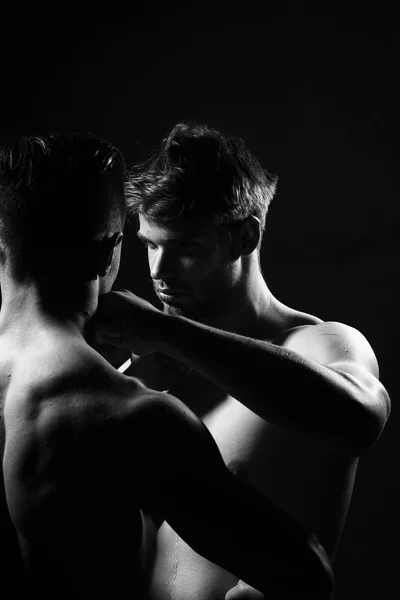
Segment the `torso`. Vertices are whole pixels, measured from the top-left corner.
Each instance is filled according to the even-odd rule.
[[[338,542],[350,501],[357,464],[357,460],[333,454],[301,439],[263,420],[246,407],[195,372],[175,371],[176,383],[172,384],[174,372],[173,361],[164,375],[171,385],[170,392],[183,401],[202,419],[215,439],[227,466],[239,476],[246,479],[265,493],[289,514],[315,533],[332,556]],[[150,572],[150,596],[152,600],[224,600],[226,592],[237,584],[238,579],[196,553],[164,522],[157,532]],[[295,315],[283,330],[279,343],[284,343],[284,333],[289,327],[316,324],[322,321],[308,315]],[[147,361],[138,359],[137,371],[146,374],[144,365]],[[162,376],[160,372],[155,382],[158,390],[162,387]],[[151,521],[148,517],[147,524],[150,540],[153,534]],[[160,366],[169,361],[161,357]],[[147,360],[154,366],[154,357]]]
[[[187,373],[184,366],[176,364],[176,370],[167,365],[157,373],[152,364],[149,372],[156,380],[154,387],[158,389],[169,388],[171,393],[182,400],[201,417],[216,441],[226,464],[240,476],[245,478],[267,494],[290,514],[315,532],[331,553],[338,540],[350,500],[356,467],[356,461],[331,454],[297,439],[261,419],[241,404],[194,372]],[[68,516],[63,530],[70,536],[69,549],[76,550],[77,535],[85,525],[94,536],[87,535],[85,551],[80,547],[82,557],[92,551],[102,565],[98,572],[105,572],[107,565],[103,550],[114,552],[115,566],[122,565],[122,575],[129,573],[134,580],[136,575],[135,550],[131,543],[132,536],[129,532],[141,527],[135,516],[131,523],[119,522],[118,515],[138,514],[128,508],[121,510],[121,496],[116,496],[114,487],[93,486],[93,480],[101,481],[82,463],[64,481],[70,491],[61,510]],[[147,553],[150,576],[149,597],[153,600],[223,600],[227,591],[236,585],[237,578],[198,555],[164,522],[156,533],[156,546]],[[35,414],[26,394],[43,359],[40,355],[30,356],[29,351],[14,353],[8,343],[0,338],[0,413],[3,418],[5,408],[13,405],[15,409],[15,420],[7,424],[7,443],[10,450],[16,425],[28,432]],[[16,545],[16,537],[5,514],[4,494],[0,497],[3,534],[6,529],[7,540]],[[74,515],[74,507],[81,505],[81,495],[75,490],[86,490],[86,516]],[[155,532],[150,518],[145,516],[145,525],[148,532],[148,547]],[[103,514],[115,515],[113,526],[104,529]],[[310,317],[301,317],[290,326],[320,322]],[[52,541],[65,544],[65,539],[56,532]],[[152,387],[148,379],[149,371],[144,368],[143,380]],[[127,474],[115,473],[115,480],[125,478]],[[0,428],[1,454],[5,447]],[[138,370],[143,371],[144,360],[138,362]],[[7,470],[7,452],[2,464]],[[20,377],[22,372],[30,373],[28,378]],[[32,368],[33,360],[38,364],[38,369]],[[115,535],[115,531],[123,531],[122,536]],[[114,576],[121,579],[121,571]],[[28,367],[21,371],[21,364]],[[282,333],[290,327],[284,326]]]
[[[91,597],[123,599],[141,597],[138,565],[135,557],[142,527],[140,511],[133,506],[125,467],[118,472],[118,463],[109,468],[107,442],[112,444],[112,440],[104,440],[104,452],[87,448],[81,453],[79,432],[85,428],[85,404],[74,422],[78,433],[74,441],[68,438],[53,440],[37,434],[56,404],[51,401],[38,406],[31,391],[58,374],[57,355],[62,356],[68,352],[68,341],[58,346],[49,340],[49,347],[41,352],[40,345],[22,350],[0,338],[0,401],[2,432],[0,438],[3,461],[1,474],[8,500],[8,512],[3,486],[1,490],[2,537],[1,541],[2,553],[6,553],[11,546],[15,551],[7,554],[6,568],[17,572],[24,556],[25,567],[34,564],[33,571],[38,573],[40,594],[42,598],[78,599]],[[41,571],[40,556],[45,556],[46,572]],[[54,566],[53,579],[48,564],[49,560]],[[31,597],[37,597],[30,587]],[[72,415],[67,406],[67,416]],[[93,439],[88,434],[89,445]],[[57,453],[52,451],[57,444]]]

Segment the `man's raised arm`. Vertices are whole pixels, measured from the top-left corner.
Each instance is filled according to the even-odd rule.
[[[106,341],[128,347],[140,355],[156,350],[180,360],[197,371],[267,421],[291,430],[333,450],[351,456],[359,456],[372,447],[382,431],[390,412],[390,399],[385,389],[376,376],[376,359],[367,341],[357,330],[339,323],[326,323],[305,327],[291,337],[291,343],[278,345],[214,328],[181,316],[164,314],[149,303],[127,291],[111,293],[99,298],[101,324]],[[104,317],[109,319],[108,330],[104,323]]]
[[[332,568],[326,553],[314,535],[307,531],[257,489],[240,480],[227,469],[215,441],[204,424],[182,403],[171,395],[147,391],[139,401],[135,400],[120,422],[119,445],[123,442],[127,455],[141,458],[131,466],[136,477],[139,500],[145,510],[160,513],[170,525],[195,551],[266,594],[274,592],[280,598],[304,597],[308,600],[329,600],[333,586]]]

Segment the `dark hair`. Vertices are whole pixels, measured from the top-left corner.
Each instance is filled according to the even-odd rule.
[[[71,254],[71,247],[76,247],[76,257],[82,247],[106,234],[111,225],[110,220],[125,216],[125,198],[124,194],[125,174],[124,160],[118,149],[91,134],[79,134],[52,133],[38,136],[22,136],[15,144],[0,146],[0,258],[4,261],[6,255],[15,268],[26,274],[46,270]]]
[[[141,214],[151,221],[161,223],[183,218],[191,218],[216,225],[237,223],[252,215],[259,217],[263,231],[267,211],[276,189],[277,177],[270,174],[249,151],[240,138],[228,137],[218,130],[207,126],[190,123],[178,123],[162,142],[159,154],[143,164],[133,168],[128,176],[126,188],[128,210],[129,214]]]

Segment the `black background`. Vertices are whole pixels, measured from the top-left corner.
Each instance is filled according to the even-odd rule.
[[[117,2],[107,5],[28,5],[0,11],[0,141],[11,139],[18,133],[38,133],[48,131],[91,131],[121,148],[129,164],[147,158],[170,128],[184,117],[223,128],[228,134],[241,136],[263,164],[280,178],[277,195],[270,208],[262,254],[263,271],[272,293],[285,303],[328,320],[338,320],[359,328],[371,342],[381,366],[381,378],[392,398],[392,415],[382,436],[373,450],[361,459],[352,502],[336,561],[337,585],[336,600],[392,597],[397,586],[400,490],[397,465],[400,418],[397,407],[399,323],[398,259],[400,239],[399,186],[399,44],[394,8],[390,13],[383,3],[348,14],[350,5],[322,12],[307,11],[301,3],[282,3],[282,11],[265,4],[216,12],[218,7],[192,6],[189,12],[129,9]],[[153,301],[144,250],[139,246],[132,231],[127,232],[121,270],[115,287],[125,287]]]

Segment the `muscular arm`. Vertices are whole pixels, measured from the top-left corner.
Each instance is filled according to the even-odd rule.
[[[276,505],[255,488],[240,481],[231,474],[221,472],[218,477],[208,474],[203,481],[199,478],[194,483],[186,484],[178,503],[164,511],[165,518],[174,530],[198,553],[232,573],[264,593],[283,598],[303,597],[320,600],[329,598],[332,592],[333,576],[327,555],[314,536],[302,528]]]
[[[10,433],[8,446],[6,488],[11,517],[25,548],[26,564],[30,566],[33,579],[52,593],[52,583],[60,572],[68,575],[63,589],[78,583],[101,590],[112,584],[114,573],[127,589],[131,587],[127,535],[131,551],[138,547],[138,527],[131,517],[139,508],[159,512],[194,550],[265,593],[273,592],[288,600],[302,595],[310,600],[328,600],[332,589],[332,571],[326,554],[315,538],[259,491],[236,478],[226,468],[217,446],[205,425],[182,403],[174,397],[149,390],[132,379],[119,374],[94,352],[83,351],[79,354],[74,346],[74,352],[67,353],[59,375],[38,383],[31,391],[29,404],[35,411],[10,409],[7,419]]]
[[[164,317],[160,320],[162,340],[158,349],[184,362],[223,389],[264,419],[313,439],[317,442],[349,455],[358,456],[371,447],[379,436],[389,413],[389,399],[386,391],[377,378],[376,361],[368,343],[358,331],[344,325],[333,323],[325,323],[305,328],[291,336],[287,344],[280,346],[212,328],[179,316]]]
[[[158,511],[176,532],[198,553],[217,564],[266,594],[281,598],[305,597],[309,600],[321,600],[330,598],[333,584],[332,570],[327,555],[314,536],[291,518],[260,491],[235,477],[226,467],[215,442],[204,424],[179,401],[168,395],[151,396],[150,401],[142,403],[124,423],[124,431],[130,431],[129,442],[131,448],[132,468],[144,508]],[[134,458],[140,453],[141,466],[139,471]]]
[[[390,402],[387,392],[378,379],[378,369],[376,359],[368,342],[357,330],[339,323],[322,323],[311,326],[293,328],[281,345],[246,337],[214,328],[176,315],[166,315],[144,300],[127,291],[106,293],[100,304],[103,330],[101,336],[105,341],[129,348],[140,355],[156,350],[186,363],[267,421],[328,447],[334,451],[357,457],[374,445],[383,428],[390,411]]]

